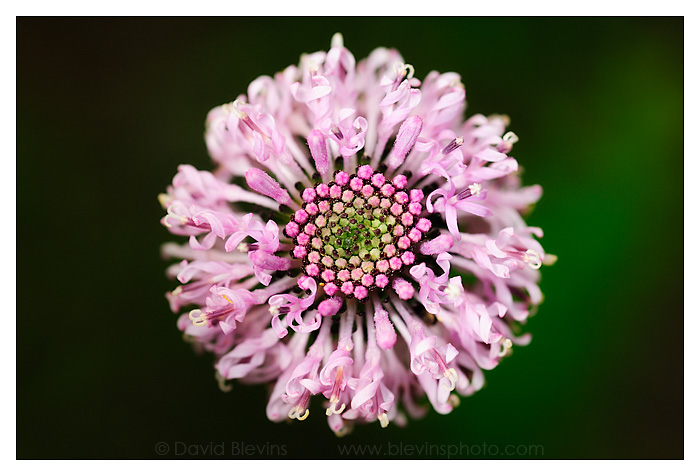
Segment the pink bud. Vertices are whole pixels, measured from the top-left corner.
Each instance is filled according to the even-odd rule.
[[[346,294],[349,295],[353,293],[354,287],[353,283],[349,281],[345,282],[341,285],[341,291]]]
[[[319,313],[323,316],[328,316],[335,315],[339,311],[342,306],[342,300],[336,297],[335,297],[324,300],[318,306]]]
[[[278,182],[263,171],[257,168],[253,167],[246,172],[245,176],[248,186],[253,190],[263,195],[267,196],[280,203],[285,204],[289,204],[291,200],[288,192],[281,187]]]
[[[399,297],[403,300],[408,300],[412,298],[415,291],[412,285],[408,282],[400,278],[396,278],[393,283],[393,287]]]
[[[324,289],[325,293],[329,296],[333,296],[337,291],[338,293],[338,287],[333,283],[327,283]]]
[[[318,276],[319,272],[319,267],[315,264],[311,264],[305,267],[306,273],[310,276]]]
[[[385,183],[386,179],[383,174],[379,173],[375,173],[371,178],[371,182],[375,187],[380,188]]]
[[[375,310],[374,320],[376,332],[377,345],[382,349],[385,350],[392,348],[396,342],[397,336],[393,326],[388,317],[388,313],[383,309],[380,308]]]
[[[354,295],[356,298],[361,300],[366,298],[368,295],[368,289],[363,286],[356,286],[354,290]]]
[[[286,233],[292,238],[296,237],[299,233],[299,225],[295,222],[292,221],[287,224],[285,228]]]
[[[432,240],[422,244],[420,248],[420,252],[425,255],[434,255],[448,251],[454,244],[454,240],[452,236],[448,234],[442,234]]]
[[[348,182],[350,177],[349,174],[343,171],[340,171],[335,174],[335,183],[339,186],[345,186]]]
[[[416,225],[417,229],[424,233],[426,233],[431,229],[432,225],[432,224],[429,219],[424,218],[420,218]]]
[[[402,189],[406,187],[408,182],[406,176],[402,175],[398,175],[396,176],[395,176],[392,182],[397,189]]]
[[[317,195],[324,198],[329,196],[330,190],[328,186],[329,185],[324,184],[319,184],[316,188]]]
[[[325,137],[321,131],[315,129],[311,131],[307,137],[307,141],[318,172],[323,175],[328,172],[329,168],[328,150]]]
[[[302,197],[305,202],[313,202],[313,201],[316,197],[316,191],[312,188],[307,188],[302,192]]]
[[[373,173],[373,172],[372,168],[368,165],[363,165],[358,168],[357,175],[362,179],[370,179]]]
[[[424,194],[422,190],[418,189],[414,189],[410,191],[410,200],[413,202],[419,202],[424,199]]]
[[[350,181],[350,188],[355,191],[359,191],[363,186],[363,181],[360,177],[356,177],[351,180]]]
[[[414,146],[421,132],[423,123],[420,117],[416,115],[408,118],[404,121],[399,130],[393,149],[389,158],[389,166],[392,168],[396,168],[404,162],[406,156]]]
[[[378,287],[382,289],[386,287],[389,283],[389,281],[388,277],[384,274],[378,274],[375,279],[375,283]],[[388,263],[385,259],[383,263],[386,263],[386,267],[388,270],[389,266]]]
[[[254,265],[266,270],[271,270],[275,271],[280,270],[288,270],[291,266],[291,260],[260,250],[249,253],[249,259]]]

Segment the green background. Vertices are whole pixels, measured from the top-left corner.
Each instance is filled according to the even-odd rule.
[[[17,457],[22,458],[157,458],[156,443],[169,443],[174,458],[175,444],[286,444],[286,458],[339,458],[338,444],[449,445],[542,445],[544,454],[524,455],[531,458],[683,458],[682,178],[683,174],[683,18],[479,18],[79,19],[17,19],[17,305]],[[298,60],[300,53],[327,49],[335,31],[343,32],[346,45],[359,60],[377,46],[396,46],[422,79],[432,69],[459,72],[467,89],[468,113],[508,113],[521,140],[512,151],[525,170],[525,184],[541,183],[545,193],[528,222],[545,230],[544,249],[559,256],[556,266],[543,269],[544,305],[526,327],[535,339],[486,375],[487,385],[447,417],[434,413],[403,428],[360,425],[352,435],[337,441],[317,405],[307,421],[276,425],[265,420],[266,388],[237,385],[228,395],[218,390],[210,356],[198,357],[182,339],[163,294],[174,286],[166,279],[158,245],[171,237],[158,222],[163,213],[156,201],[182,162],[209,169],[202,127],[208,109],[233,99],[258,75],[273,73]]]

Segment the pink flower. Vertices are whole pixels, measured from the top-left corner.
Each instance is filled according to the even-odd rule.
[[[530,335],[515,335],[514,329],[534,313],[543,298],[538,286],[541,265],[556,261],[538,242],[543,230],[527,226],[523,216],[542,195],[540,186],[522,187],[516,159],[509,155],[518,137],[507,129],[507,117],[475,115],[463,122],[465,91],[458,74],[429,72],[422,83],[395,50],[380,48],[358,63],[337,34],[329,51],[303,55],[298,66],[290,66],[272,77],[260,77],[230,103],[213,109],[207,117],[205,141],[216,166],[213,173],[182,164],[167,191],[158,197],[167,214],[160,221],[174,235],[189,241],[163,245],[163,256],[175,259],[167,274],[181,283],[166,296],[173,312],[179,313],[178,326],[197,349],[215,354],[218,382],[273,383],[266,414],[272,421],[309,418],[311,398],[324,399],[329,427],[339,435],[349,432],[355,422],[405,425],[409,418],[422,418],[428,410],[417,403],[422,395],[438,413],[450,413],[461,395],[469,396],[484,385],[484,370],[494,368],[519,345],[528,344]]]

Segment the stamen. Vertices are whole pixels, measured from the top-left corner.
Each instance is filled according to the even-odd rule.
[[[158,194],[158,200],[164,210],[168,208],[170,203],[173,201],[173,197],[171,195],[163,193]]]
[[[446,294],[453,300],[455,300],[460,297],[462,292],[458,286],[452,283],[450,283],[446,288]]]
[[[444,375],[448,378],[450,382],[450,386],[449,386],[444,383],[443,384],[444,387],[451,392],[455,389],[457,380],[458,380],[458,376],[454,368],[449,368],[444,371]]]
[[[463,200],[472,196],[479,197],[481,192],[482,188],[481,184],[477,183],[473,183],[473,184],[469,186],[464,190],[455,196],[457,201]]]
[[[189,314],[189,318],[194,326],[199,327],[205,326],[207,324],[208,320],[205,313],[204,313],[199,309],[193,309]]]
[[[535,251],[529,248],[525,253],[524,262],[527,263],[530,268],[535,269],[539,269],[542,264],[539,254]]]
[[[187,217],[182,216],[178,215],[174,212],[173,205],[172,205],[168,207],[166,211],[168,215],[164,221],[164,223],[167,227],[171,227],[172,225],[167,222],[167,218],[171,217],[178,218],[181,224],[181,225],[185,225],[189,223],[189,221]]]
[[[343,367],[341,366],[337,368],[336,376],[334,382],[330,399],[331,405],[326,411],[327,416],[330,416],[332,414],[339,414],[343,412],[345,408],[344,402],[338,410],[336,407],[338,402],[340,398],[340,387],[342,383],[343,373]]]
[[[333,431],[337,437],[343,437],[348,434],[349,434],[352,428],[352,426],[348,424],[345,424],[337,430]]]
[[[343,47],[344,43],[343,35],[339,32],[336,32],[332,37],[331,43],[331,47]]]
[[[450,87],[454,88],[465,89],[465,86],[459,79],[455,78],[450,83]]]
[[[503,137],[503,141],[506,142],[510,142],[508,143],[514,144],[518,142],[519,138],[514,132],[507,132]]]
[[[481,184],[477,183],[475,183],[471,185],[467,188],[471,191],[472,196],[478,197],[479,196],[482,189],[482,188]]]
[[[332,402],[330,408],[329,406],[326,410],[326,414],[327,416],[331,416],[333,414],[339,414],[343,412],[345,408],[346,407],[344,403],[343,403],[339,409],[336,406],[338,402]]]
[[[300,421],[302,421],[306,419],[310,413],[308,409],[305,410],[301,405],[296,405],[289,411],[288,416],[291,419],[297,419]],[[303,414],[301,413],[304,412]]]
[[[434,348],[430,349],[430,353],[445,377],[447,377],[450,382],[450,387],[443,382],[443,386],[450,391],[455,389],[458,378],[456,371],[452,368],[448,368],[446,362]]]
[[[503,337],[502,336],[499,342],[502,344],[502,350],[498,353],[498,357],[503,357],[509,352],[513,345],[511,340],[507,338]]]
[[[331,127],[331,132],[335,135],[338,140],[343,140],[344,137],[342,133],[339,129],[334,123]]]
[[[337,370],[332,393],[331,400],[336,402],[339,401],[340,387],[342,382],[343,372],[343,368],[341,365]]]
[[[405,64],[401,62],[397,62],[393,64],[393,69],[398,75],[402,75],[409,79],[413,78],[415,71],[414,67],[410,64]]]
[[[297,419],[301,421],[305,420],[309,414],[308,406],[310,398],[310,393],[308,389],[305,389],[299,401],[295,406],[291,408],[288,414],[290,419]]]
[[[404,80],[405,79],[412,79],[415,71],[413,66],[409,64],[405,64],[400,62],[396,62],[393,66],[394,71],[397,75],[392,85],[392,91],[395,91]]]
[[[233,385],[230,383],[217,371],[215,374],[215,377],[217,381],[219,389],[224,392],[229,392],[233,389]]]
[[[314,76],[318,73],[318,66],[315,61],[311,60],[308,60],[307,64],[307,68],[311,75]]]
[[[382,413],[378,415],[378,419],[382,428],[386,428],[388,426],[389,422],[388,418],[386,414],[387,413]]]
[[[464,141],[463,136],[462,138],[461,136],[454,139],[448,143],[448,145],[443,148],[442,153],[442,154],[446,156],[455,150],[463,145]]]
[[[544,259],[543,264],[549,266],[554,265],[557,261],[559,256],[551,254],[546,254]]]
[[[245,104],[243,102],[237,99],[227,105],[223,105],[229,107],[224,109],[227,112],[232,112],[237,118],[242,119],[243,119],[249,116],[246,113],[241,111],[238,106],[241,104]]]
[[[231,112],[243,123],[249,128],[254,131],[260,134],[265,141],[269,140],[269,138],[252,120],[248,114],[240,110],[238,106],[245,103],[242,101],[237,99],[231,103],[228,109]]]

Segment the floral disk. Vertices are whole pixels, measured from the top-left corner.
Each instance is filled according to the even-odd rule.
[[[206,123],[206,145],[217,166],[212,173],[182,164],[160,202],[168,213],[161,221],[172,234],[189,237],[187,244],[165,243],[163,256],[180,260],[167,269],[181,284],[167,295],[172,311],[181,314],[177,326],[198,349],[215,354],[216,376],[223,391],[236,379],[249,384],[270,383],[271,393],[266,409],[269,420],[307,419],[312,396],[324,401],[329,426],[338,436],[349,432],[356,422],[405,425],[409,417],[421,418],[427,410],[424,400],[443,415],[484,384],[483,369],[492,369],[518,345],[528,344],[530,335],[515,335],[541,302],[538,267],[556,261],[538,242],[543,230],[527,226],[523,217],[541,196],[540,186],[521,187],[517,161],[508,155],[518,136],[507,131],[508,117],[475,115],[464,122],[465,90],[458,74],[430,72],[422,83],[394,49],[378,48],[358,64],[336,33],[329,51],[302,55],[299,66],[290,66],[273,77],[262,76],[251,83],[246,94],[210,111]]]

